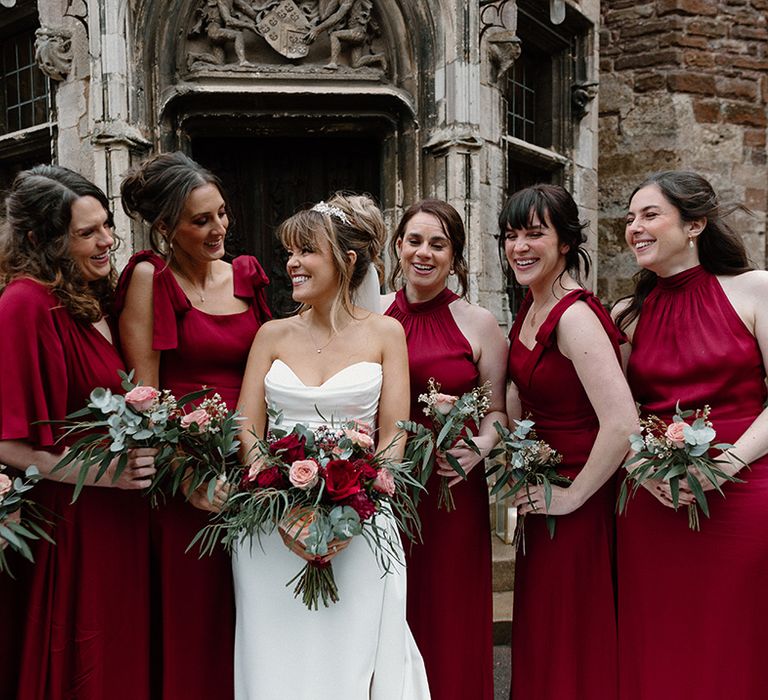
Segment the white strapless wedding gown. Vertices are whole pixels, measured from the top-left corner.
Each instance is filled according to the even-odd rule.
[[[384,577],[365,539],[357,537],[332,560],[340,601],[327,608],[309,611],[285,584],[299,572],[305,562],[290,551],[276,533],[241,544],[233,559],[237,615],[235,653],[235,692],[237,700],[424,700],[430,697],[423,662],[406,622],[406,578],[404,568],[398,567]],[[345,368],[317,387],[305,386],[288,365],[276,359],[264,379],[267,405],[283,411],[283,427],[289,429],[298,421],[314,428],[325,422],[317,412],[329,420],[355,419],[375,425],[382,382],[382,369],[379,363],[359,362]]]

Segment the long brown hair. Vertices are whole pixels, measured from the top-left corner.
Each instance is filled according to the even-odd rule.
[[[741,239],[721,218],[737,209],[746,209],[740,205],[733,205],[724,209],[719,203],[717,195],[708,180],[693,171],[661,171],[653,174],[636,187],[629,198],[630,202],[638,191],[650,185],[657,186],[666,200],[676,208],[682,220],[688,222],[703,218],[707,219],[705,228],[697,238],[699,259],[702,267],[710,273],[718,275],[736,275],[752,270],[745,247]],[[647,269],[642,269],[634,275],[635,288],[633,294],[623,299],[629,299],[629,303],[616,317],[617,326],[624,331],[639,315],[644,301],[656,285],[657,274]]]
[[[109,227],[113,227],[113,216],[106,196],[101,189],[76,172],[58,165],[40,165],[18,173],[6,200],[7,220],[0,243],[0,284],[3,288],[13,280],[22,277],[29,277],[47,286],[76,319],[86,322],[96,322],[109,311],[116,277],[113,267],[108,277],[91,282],[85,280],[77,263],[71,258],[69,229],[72,217],[72,205],[78,197],[89,196],[98,200],[107,214]]]

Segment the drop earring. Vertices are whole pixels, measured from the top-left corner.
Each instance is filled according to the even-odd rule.
[[[689,248],[693,250],[694,246],[693,236],[689,236]]]

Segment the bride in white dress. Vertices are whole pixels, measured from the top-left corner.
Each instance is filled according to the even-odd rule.
[[[407,353],[402,327],[395,321],[353,305],[351,299],[378,258],[385,236],[382,215],[369,198],[336,196],[327,203],[321,203],[288,219],[277,232],[290,257],[286,266],[292,281],[294,300],[303,304],[300,313],[290,318],[269,322],[258,331],[249,358],[239,403],[247,428],[241,436],[246,450],[254,442],[247,430],[265,434],[268,406],[282,410],[285,429],[300,421],[314,427],[328,419],[357,419],[377,428],[377,445],[388,446],[398,436],[397,421],[408,417],[409,403]],[[340,601],[315,611],[307,609],[286,584],[305,564],[276,532],[241,544],[233,559],[237,614],[235,654],[236,700],[425,700],[429,695],[423,663],[405,619],[405,568],[398,567],[385,576],[364,538],[356,537],[332,559]],[[388,457],[402,457],[404,436],[390,447]]]

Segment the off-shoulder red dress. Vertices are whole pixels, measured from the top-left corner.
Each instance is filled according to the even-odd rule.
[[[528,515],[525,522],[525,555],[521,547],[516,556],[512,635],[512,700],[561,700],[568,699],[613,700],[617,697],[617,667],[614,571],[614,482],[612,478],[575,512],[557,517],[555,537],[551,540],[544,516]],[[588,304],[599,320],[617,351],[621,336],[597,298],[586,290],[573,290],[556,304],[538,331],[533,349],[527,348],[519,339],[520,328],[533,298],[527,295],[510,333],[508,377],[519,389],[523,416],[533,419],[538,436],[563,456],[559,472],[574,479],[587,460],[599,430],[599,422],[571,361],[558,351],[556,330],[562,314],[578,300]]]
[[[467,480],[452,488],[456,509],[450,512],[438,508],[438,476],[433,473],[418,507],[422,525],[423,544],[405,545],[408,581],[407,619],[425,663],[431,694],[435,700],[493,700],[493,684],[491,549],[488,492],[482,461],[470,473]],[[429,378],[435,377],[445,393],[460,395],[477,387],[479,377],[471,346],[456,324],[449,305],[459,297],[447,288],[433,299],[422,303],[409,303],[402,288],[398,291],[392,304],[385,313],[401,322],[405,330],[408,348],[411,396],[411,420],[426,424],[427,419],[417,396],[426,392]]]
[[[153,603],[152,631],[159,677],[153,677],[153,689],[161,688],[160,697],[166,700],[206,700],[233,696],[234,598],[230,559],[223,550],[200,559],[196,550],[184,553],[192,538],[208,522],[208,514],[191,506],[179,495],[151,512]],[[206,386],[216,390],[231,410],[236,407],[249,350],[259,326],[270,317],[264,289],[268,281],[256,258],[242,255],[233,261],[234,295],[250,304],[241,314],[212,315],[194,307],[177,282],[165,260],[150,251],[141,251],[133,256],[122,273],[118,287],[116,306],[120,312],[134,268],[139,262],[146,261],[155,267],[153,290],[153,349],[161,351],[159,383],[178,397]]]
[[[29,496],[52,513],[54,545],[40,540],[34,548],[35,565],[14,561],[16,583],[4,576],[0,586],[7,593],[0,596],[2,645],[9,654],[0,659],[0,698],[24,700],[143,700],[149,697],[149,642],[148,503],[139,492],[98,486],[84,488],[76,503],[71,505],[73,486],[57,482],[54,477],[39,482]],[[28,278],[10,282],[0,298],[0,440],[24,440],[40,450],[59,451],[56,429],[48,421],[58,420],[85,406],[92,388],[100,386],[121,392],[118,372],[124,365],[115,347],[91,324],[77,321],[43,285]],[[6,617],[6,610],[20,612],[14,623]],[[8,672],[8,662],[18,664]]]
[[[621,700],[677,700],[681,698],[750,700],[768,697],[765,656],[768,645],[768,457],[763,457],[738,472],[744,483],[727,483],[723,488],[726,498],[710,490],[707,496],[711,518],[701,515],[699,532],[689,530],[685,507],[674,512],[641,488],[618,521],[619,640],[620,690]],[[766,371],[758,343],[732,306],[717,278],[699,266],[659,280],[644,302],[634,334],[627,378],[642,412],[670,421],[678,401],[683,409],[711,407],[710,418],[717,433],[716,442],[735,442],[761,413],[766,400]]]

